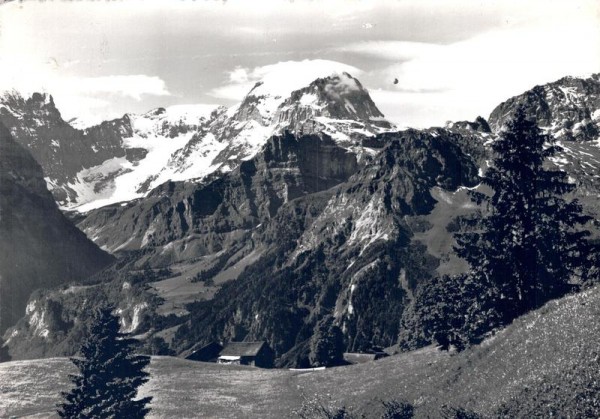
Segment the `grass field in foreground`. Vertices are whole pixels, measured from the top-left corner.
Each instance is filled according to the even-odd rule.
[[[281,370],[263,370],[247,367],[200,363],[168,357],[154,357],[149,368],[152,377],[141,393],[154,396],[151,417],[178,418],[279,418],[294,417],[292,412],[300,407],[304,397],[319,397],[326,405],[339,406],[343,405],[376,418],[381,400],[404,399],[417,406],[417,417],[437,417],[441,405],[461,406],[486,415],[492,414],[504,403],[518,403],[518,416],[544,415],[541,409],[553,404],[566,409],[571,408],[581,389],[563,377],[579,377],[596,374],[590,379],[597,380],[599,374],[597,350],[600,345],[600,289],[596,289],[555,301],[520,319],[479,347],[457,354],[450,354],[430,348],[391,357],[368,364],[308,372]],[[52,414],[61,390],[69,387],[67,374],[75,370],[66,358],[0,363],[0,417],[47,417]],[[523,398],[524,388],[531,392],[535,397]]]

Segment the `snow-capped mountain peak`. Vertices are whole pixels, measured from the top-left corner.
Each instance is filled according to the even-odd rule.
[[[234,118],[239,121],[253,120],[264,125],[269,125],[276,123],[282,126],[291,108],[310,110],[307,116],[325,116],[340,119],[361,119],[382,118],[383,114],[378,110],[359,81],[346,72],[336,72],[317,78],[306,84],[293,89],[288,86],[283,87],[279,85],[271,91],[266,83],[262,81],[256,83],[237,108]],[[366,101],[366,112],[357,113],[357,108],[364,108],[362,101]]]
[[[352,143],[351,138],[356,134],[368,136],[392,128],[391,124],[385,120],[383,115],[372,101],[368,92],[356,78],[352,77],[349,73],[344,72],[326,77],[317,79],[306,87],[295,91],[282,103],[277,112],[276,122],[279,127],[303,133],[319,131],[328,131],[343,143]],[[338,134],[340,133],[346,135],[344,141]]]
[[[80,130],[75,129],[58,117],[54,117],[73,140],[68,144],[73,150],[67,154],[71,156],[82,154],[94,157],[72,166],[74,170],[61,177],[48,176],[47,181],[62,207],[84,212],[101,206],[139,198],[166,181],[200,180],[215,172],[225,173],[232,170],[242,162],[255,156],[271,136],[287,131],[298,134],[326,133],[340,145],[360,157],[372,155],[375,151],[362,145],[363,139],[392,128],[372,101],[366,89],[350,73],[354,68],[324,61],[319,65],[296,76],[282,71],[266,74],[263,79],[254,85],[239,104],[230,108],[202,105],[179,105],[163,108],[157,108],[142,114],[129,113],[122,117]],[[44,149],[56,143],[63,148],[65,143],[49,137],[40,147]],[[38,155],[42,157],[48,153],[40,149]],[[9,125],[20,124],[14,117]]]
[[[298,80],[291,83],[283,83],[278,78],[276,82],[268,79],[255,84],[239,105],[220,115],[208,123],[205,132],[196,134],[184,149],[174,155],[168,167],[177,167],[176,171],[180,173],[198,174],[198,167],[189,156],[198,155],[203,157],[221,148],[209,166],[223,172],[230,171],[242,161],[253,157],[261,148],[270,136],[288,131],[300,134],[323,132],[331,136],[340,145],[359,154],[364,153],[364,148],[360,146],[360,140],[391,129],[392,125],[386,121],[371,99],[366,89],[346,71],[336,72],[317,78],[298,88]]]
[[[258,97],[268,95],[274,97],[288,98],[294,91],[304,88],[317,79],[343,73],[359,75],[360,71],[357,68],[337,62],[326,60],[305,60],[298,62],[292,61],[279,63],[273,66],[266,66],[261,68],[258,74],[251,74],[258,80],[248,94]]]

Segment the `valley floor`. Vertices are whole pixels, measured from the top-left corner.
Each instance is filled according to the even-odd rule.
[[[597,349],[600,344],[600,287],[553,302],[521,318],[480,346],[459,354],[450,354],[431,347],[366,364],[315,371],[264,370],[247,367],[201,363],[169,357],[153,357],[149,370],[152,377],[142,390],[143,395],[154,396],[151,417],[180,418],[292,418],[305,399],[319,399],[324,405],[338,407],[344,405],[356,412],[377,418],[382,400],[399,399],[408,401],[416,407],[417,417],[438,417],[441,405],[467,408],[485,415],[497,416],[498,409],[504,404],[506,417],[546,417],[552,413],[577,417],[597,398],[596,388],[589,387],[591,383],[600,382]],[[47,417],[52,415],[60,390],[69,388],[68,373],[75,372],[68,359],[50,359],[12,362],[0,364],[0,417]]]

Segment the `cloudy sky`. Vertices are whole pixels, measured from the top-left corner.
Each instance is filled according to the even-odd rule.
[[[183,0],[154,2],[123,1],[103,2],[82,1],[13,2],[0,5],[0,90],[15,89],[25,94],[41,90],[52,94],[65,119],[79,116],[85,119],[102,119],[174,104],[236,104],[256,81],[267,76],[284,83],[287,78],[307,77],[340,70],[348,71],[362,82],[384,114],[399,125],[420,127],[443,124],[448,120],[473,119],[480,114],[487,117],[496,104],[536,85],[552,81],[565,75],[584,76],[600,71],[600,3],[596,0],[501,0],[401,0],[372,2],[344,0],[322,1],[222,1]]]

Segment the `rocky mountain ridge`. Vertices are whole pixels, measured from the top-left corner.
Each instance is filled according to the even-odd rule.
[[[489,125],[494,133],[498,133],[509,115],[520,105],[524,105],[528,114],[537,121],[541,129],[547,133],[563,150],[550,160],[558,168],[567,172],[571,180],[578,185],[577,194],[588,210],[596,215],[600,214],[596,197],[600,191],[600,180],[598,176],[600,169],[600,72],[587,78],[565,77],[551,83],[537,86],[498,105],[489,116]]]
[[[557,140],[596,141],[600,133],[600,72],[587,78],[565,77],[551,83],[536,86],[523,94],[512,98],[498,105],[491,113],[488,121],[491,128],[494,132],[499,131],[517,105],[524,104],[533,118],[534,117],[540,127],[545,130]]]
[[[271,137],[264,146],[263,151],[253,158],[243,162],[231,172],[201,184],[194,182],[168,182],[151,191],[146,198],[126,204],[113,205],[92,211],[79,223],[79,227],[99,244],[112,252],[154,249],[163,258],[173,261],[183,261],[219,251],[227,240],[226,236],[232,234],[242,234],[274,216],[283,204],[299,197],[327,189],[348,179],[358,169],[357,156],[338,146],[327,134],[317,134],[298,137],[286,131],[283,135]]]
[[[391,128],[358,80],[346,73],[340,73],[317,79],[308,86],[292,92],[289,97],[268,93],[260,81],[239,104],[229,109],[222,107],[212,109],[201,105],[177,106],[156,109],[142,115],[127,114],[120,118],[80,130],[74,128],[63,120],[50,95],[35,94],[26,100],[15,94],[6,94],[0,101],[0,120],[9,127],[16,140],[29,149],[44,169],[47,182],[57,200],[64,209],[74,209],[81,212],[118,202],[125,202],[145,196],[150,190],[167,181],[200,180],[214,173],[227,173],[258,152],[270,136],[288,131],[300,134],[305,133],[325,132],[343,147],[350,149],[362,158],[373,154],[373,150],[360,144],[362,140]]]
[[[127,125],[115,122],[102,124],[90,131],[90,136],[75,129],[63,120],[59,111],[55,106],[51,95],[36,93],[26,100],[16,93],[7,93],[0,99],[0,121],[8,128],[16,141],[30,151],[35,159],[42,167],[49,187],[58,202],[67,203],[73,194],[67,187],[56,189],[60,185],[66,185],[76,179],[77,173],[86,168],[95,166],[110,158],[125,157],[126,153],[119,138],[127,133]],[[100,140],[95,134],[100,135]]]

